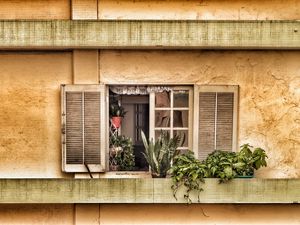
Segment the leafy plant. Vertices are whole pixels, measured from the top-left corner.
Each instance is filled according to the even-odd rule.
[[[192,202],[190,198],[190,192],[194,190],[198,192],[198,201],[199,199],[199,193],[204,190],[201,187],[201,183],[204,183],[204,177],[208,177],[208,173],[207,166],[203,163],[202,163],[194,157],[194,153],[192,151],[188,151],[187,153],[176,156],[174,160],[174,163],[170,170],[171,175],[173,182],[172,188],[173,192],[173,196],[177,199],[176,196],[177,190],[182,186],[184,186],[186,190],[184,197],[188,203]]]
[[[207,167],[208,177],[215,178],[220,178],[220,182],[228,181],[229,180],[234,178],[237,174],[234,168],[235,163],[237,163],[236,154],[235,152],[217,151],[212,152],[214,153],[209,154],[205,161],[204,162]]]
[[[124,117],[127,112],[125,111],[124,107],[121,106],[120,102],[113,101],[111,105],[110,103],[109,112],[109,113],[111,117]]]
[[[153,177],[166,177],[167,173],[167,172],[170,168],[172,163],[175,156],[179,154],[180,151],[176,148],[182,144],[183,140],[180,136],[176,135],[172,138],[171,139],[169,133],[165,132],[163,132],[155,143],[152,138],[148,142],[143,131],[141,134],[143,142],[145,148],[145,152],[143,154],[150,167],[152,174]]]
[[[235,167],[236,172],[238,176],[253,176],[254,174],[254,170],[258,170],[260,167],[267,166],[267,164],[266,160],[267,156],[265,152],[266,151],[261,148],[256,148],[252,151],[253,147],[248,144],[245,144],[241,146],[241,150],[237,154],[237,163],[234,165]]]
[[[123,136],[111,136],[110,139],[110,164],[115,166],[119,166],[121,171],[126,171],[133,170],[135,166],[135,158],[133,148],[132,141],[130,138]]]
[[[243,144],[239,152],[217,151],[212,152],[205,160],[201,162],[194,157],[193,152],[189,151],[185,154],[176,157],[170,171],[173,182],[172,188],[174,193],[174,197],[176,198],[176,191],[183,185],[186,189],[184,197],[188,203],[191,203],[190,194],[191,191],[198,191],[198,201],[199,199],[199,195],[202,190],[201,185],[204,181],[204,178],[219,178],[221,183],[228,181],[236,177],[243,176],[252,176],[255,170],[259,169],[260,167],[267,166],[266,158],[267,158],[266,152],[261,148],[255,148],[253,151],[253,147],[248,144]]]

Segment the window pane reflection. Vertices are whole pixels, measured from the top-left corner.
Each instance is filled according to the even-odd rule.
[[[174,136],[177,135],[179,135],[182,139],[183,137],[183,144],[179,147],[188,147],[188,130],[174,130]]]
[[[174,91],[174,107],[188,107],[189,105],[189,93],[190,92],[182,90],[184,91]]]
[[[170,127],[170,110],[156,110],[155,113],[155,127]]]
[[[186,127],[187,129],[188,125],[188,110],[174,110],[173,117],[173,126],[176,127]]]
[[[165,92],[157,93],[155,95],[155,107],[161,108],[166,107],[170,107],[170,92],[163,91]]]

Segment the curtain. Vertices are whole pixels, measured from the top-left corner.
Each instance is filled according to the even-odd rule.
[[[110,86],[110,89],[113,93],[123,95],[147,95],[150,93],[160,93],[166,91],[168,92],[172,90],[171,89],[169,86],[133,86],[123,85],[125,86]]]

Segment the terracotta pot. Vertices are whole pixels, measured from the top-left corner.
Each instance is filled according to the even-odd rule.
[[[121,125],[122,117],[112,117],[112,123],[115,128],[119,128]]]

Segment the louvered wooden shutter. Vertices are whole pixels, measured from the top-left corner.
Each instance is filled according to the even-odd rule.
[[[62,85],[62,138],[63,160],[62,164],[64,172],[87,172],[86,164],[92,172],[102,172],[105,168],[105,123],[105,93],[104,86],[100,85]]]
[[[197,150],[198,159],[205,159],[207,155],[215,150],[223,150],[230,151],[235,150],[236,146],[237,109],[237,102],[238,86],[200,86],[195,89],[195,104],[194,108],[195,112],[194,146]]]

